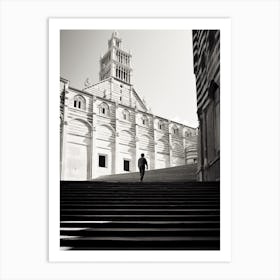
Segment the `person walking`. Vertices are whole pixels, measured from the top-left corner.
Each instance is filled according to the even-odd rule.
[[[146,165],[148,170],[148,165],[147,161],[144,156],[146,156],[142,153],[140,158],[138,160],[138,166],[140,174],[140,181],[142,182],[144,177],[145,171],[145,167]]]

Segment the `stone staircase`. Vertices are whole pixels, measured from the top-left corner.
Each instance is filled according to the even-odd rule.
[[[145,173],[144,182],[177,182],[196,181],[197,164],[188,164],[190,165],[185,165],[167,168],[160,169],[148,170]],[[99,177],[95,181],[118,182],[135,182],[139,181],[139,172],[131,172],[129,173],[119,174],[103,176]]]
[[[219,182],[166,182],[162,183],[152,182],[124,182],[120,183],[99,181],[72,182],[61,181],[60,245],[62,250],[220,250],[220,189]]]

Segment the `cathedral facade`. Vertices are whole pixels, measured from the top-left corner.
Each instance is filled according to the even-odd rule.
[[[196,163],[197,159],[197,129],[152,114],[135,90],[131,82],[132,78],[131,54],[122,48],[122,41],[117,32],[114,32],[108,43],[108,51],[100,58],[99,82],[92,85],[88,83],[85,88],[81,90],[71,87],[69,81],[63,78],[60,79],[60,172],[61,180],[89,180],[104,175],[132,172],[138,171],[137,162],[140,154],[144,153],[149,165],[149,169],[156,169]]]

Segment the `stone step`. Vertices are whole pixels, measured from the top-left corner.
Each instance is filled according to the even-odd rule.
[[[91,189],[102,190],[106,188],[114,190],[120,190],[124,189],[129,190],[132,188],[136,190],[145,188],[158,190],[160,189],[165,190],[163,189],[169,190],[176,189],[183,189],[181,190],[188,189],[211,189],[219,186],[214,182],[208,182],[208,184],[203,185],[198,182],[184,182],[186,183],[181,182],[172,184],[168,183],[158,182],[160,183],[149,183],[145,182],[141,183],[136,182],[122,183],[120,184],[104,182],[100,181],[101,182],[96,182],[80,181],[80,185],[78,182],[63,182],[61,189],[66,190],[68,189],[85,190]]]
[[[125,229],[121,228],[99,229],[101,228],[95,229],[81,229],[79,228],[75,229],[63,228],[60,230],[60,234],[64,239],[68,237],[77,237],[81,238],[86,237],[100,237],[98,238],[107,237],[111,237],[113,241],[113,239],[117,237],[178,237],[189,237],[194,236],[199,237],[219,237],[220,233],[219,229],[217,228],[172,228],[161,229],[157,228],[137,228],[139,229],[131,228],[127,228]]]
[[[152,186],[158,187],[156,186],[167,187],[181,187],[183,186],[190,187],[188,186],[195,187],[195,186],[200,187],[217,186],[218,181],[211,181],[203,182],[203,184],[200,183],[202,182],[196,181],[187,181],[167,182],[163,181],[147,182],[145,181],[141,182],[137,180],[138,181],[124,182],[119,182],[120,184],[113,182],[99,180],[95,180],[93,181],[61,181],[62,183],[62,187],[96,187],[105,186],[121,188],[133,185],[134,186],[140,186],[138,187],[145,186],[143,187]]]
[[[110,203],[112,207],[113,205],[117,206],[120,204],[125,204],[133,206],[135,206],[143,204],[154,206],[153,209],[160,208],[162,207],[160,206],[167,206],[170,204],[175,204],[179,206],[195,206],[205,203],[203,204],[209,205],[213,205],[219,206],[219,201],[217,200],[202,200],[196,201],[192,200],[188,201],[182,200],[167,200],[163,201],[157,200],[115,200]],[[95,201],[85,201],[75,201],[81,203],[89,207],[94,207],[95,205],[106,204],[110,202],[107,200],[100,200],[102,201],[96,200],[99,203],[95,203]],[[63,202],[62,206],[73,204],[72,201],[67,201],[67,203]]]
[[[73,235],[76,231],[76,235],[84,231],[87,232],[120,232],[118,231],[125,232],[178,232],[176,231],[185,232],[191,232],[195,231],[197,232],[199,231],[204,232],[211,231],[215,232],[219,232],[219,228],[218,227],[208,228],[203,228],[199,227],[195,228],[196,227],[189,228],[177,227],[169,228],[149,227],[144,227],[140,228],[130,227],[125,228],[123,227],[97,228],[77,227],[67,228],[69,227],[61,227],[60,231],[67,231]]]
[[[176,200],[176,199],[180,200],[185,199],[219,199],[220,195],[210,195],[212,196],[206,195],[169,195],[171,196],[165,195],[166,196],[160,195],[113,195],[107,194],[109,195],[101,195],[103,196],[96,195],[92,195],[88,196],[88,195],[67,196],[62,195],[61,198],[64,200],[74,200],[85,199],[89,200],[93,199],[97,200],[98,199],[120,199],[118,200],[125,199],[131,199],[138,200],[147,199],[154,200],[159,199],[163,200],[168,199]]]
[[[156,182],[141,183],[135,182],[124,183],[102,182],[63,182],[61,189],[61,202],[60,206],[61,248],[66,250],[218,250],[220,246],[220,205],[219,182],[214,182],[207,183],[195,182],[160,183]]]
[[[204,183],[194,181],[188,182],[190,181],[172,182],[137,182],[139,181],[131,182],[122,182],[119,184],[115,182],[99,181],[61,181],[61,189],[73,188],[80,189],[86,188],[101,189],[105,187],[115,189],[120,189],[124,188],[124,189],[132,187],[135,188],[159,188],[163,189],[165,188],[169,189],[178,188],[201,188],[215,187],[219,186],[219,182],[212,181],[206,182],[202,182]]]
[[[102,214],[98,215],[88,215],[72,214],[66,215],[68,214],[63,214],[61,215],[60,216],[60,220],[63,221],[83,221],[87,220],[98,221],[150,221],[195,221],[206,220],[217,221],[220,219],[220,215],[214,214],[205,215],[200,214],[190,215],[171,215],[173,214],[165,215],[155,215],[157,214],[149,215],[137,215],[133,214],[129,215],[130,214],[124,215],[106,215]]]
[[[73,204],[79,205],[82,203],[86,206],[92,207],[100,205],[102,205],[110,203],[110,205],[115,206],[125,204],[133,206],[136,205],[136,206],[145,204],[148,205],[158,207],[171,205],[175,204],[179,206],[197,206],[202,204],[207,205],[219,205],[219,201],[211,201],[195,200],[183,201],[185,200],[179,201],[171,201],[161,200],[153,201],[155,200],[149,201],[148,200],[142,201],[133,201],[129,200],[125,201],[110,201],[106,200],[108,201],[98,201],[93,203],[92,201],[64,201],[60,204],[64,205],[68,205]]]
[[[148,209],[143,210],[135,209],[115,210],[109,209],[103,210],[105,209],[96,209],[92,210],[84,209],[74,209],[76,210],[68,209],[63,209],[65,210],[61,210],[61,216],[68,215],[115,215],[148,215],[152,214],[169,215],[180,215],[184,214],[195,215],[201,215],[220,214],[219,210],[207,209],[198,210],[190,209],[178,209],[171,211],[172,210],[168,210],[160,209],[162,210]]]
[[[190,192],[182,191],[163,191],[165,192],[158,191],[152,192],[148,190],[142,190],[138,192],[110,192],[110,191],[99,193],[101,192],[78,192],[70,193],[72,192],[62,193],[63,198],[64,197],[68,197],[87,196],[101,196],[99,197],[106,196],[134,196],[138,197],[153,196],[170,196],[168,195],[175,196],[201,196],[205,195],[210,196],[219,196],[219,195],[218,191],[207,192],[203,191]]]
[[[142,192],[108,192],[110,191],[100,193],[98,192],[75,192],[73,193],[69,192],[65,193],[61,193],[61,197],[65,197],[69,198],[74,197],[92,197],[97,196],[102,197],[106,196],[119,197],[125,196],[126,197],[130,196],[129,197],[133,196],[138,197],[166,197],[164,196],[181,197],[206,196],[212,197],[214,196],[219,197],[220,195],[218,191],[206,191],[208,192],[203,191],[189,192],[184,191],[170,192],[167,191],[163,192],[157,191],[159,192],[151,192],[144,190],[140,191]]]
[[[61,204],[60,208],[62,212],[65,209],[69,209],[73,210],[78,209],[87,209],[91,210],[100,209],[100,210],[105,209],[112,209],[114,210],[126,208],[126,207],[130,209],[147,209],[147,207],[152,210],[163,209],[175,209],[173,210],[180,209],[192,209],[196,210],[201,209],[219,209],[218,205],[217,203],[213,204],[204,204],[206,203],[200,204],[184,205],[172,204],[162,204],[158,205],[148,204],[139,204],[141,203],[133,204],[114,204],[116,205],[108,204],[95,204],[73,203],[61,203]]]
[[[124,228],[131,227],[137,228],[150,227],[166,228],[181,227],[181,228],[188,227],[198,227],[211,228],[219,226],[220,221],[211,221],[207,220],[195,221],[87,221],[89,220],[81,221],[76,221],[70,220],[72,221],[61,221],[60,224],[61,227],[69,227],[69,228],[73,227],[102,228],[109,228],[120,227]]]
[[[138,238],[134,238],[128,239],[127,237],[112,240],[110,236],[109,238],[98,239],[84,238],[61,239],[60,244],[62,248],[70,250],[220,250],[220,242],[219,237],[191,237],[182,239],[180,238],[151,238],[143,240],[143,237]]]
[[[60,200],[63,202],[76,201],[83,201],[83,202],[87,201],[91,202],[106,201],[114,202],[115,201],[121,202],[122,201],[135,201],[133,202],[140,201],[169,201],[186,201],[184,202],[193,201],[198,201],[196,200],[203,201],[219,201],[219,197],[201,197],[197,196],[193,197],[164,197],[156,197],[152,196],[142,197],[109,197],[111,196],[102,197],[96,196],[98,197],[78,197],[74,198],[70,197],[64,197]]]
[[[138,209],[133,208],[109,209],[104,208],[102,209],[61,209],[61,213],[68,213],[70,212],[83,214],[86,213],[91,213],[91,214],[95,213],[97,214],[104,213],[108,214],[109,213],[119,214],[126,213],[138,213],[136,214],[145,213],[154,213],[169,214],[182,213],[187,212],[185,213],[190,213],[190,212],[199,214],[207,212],[218,212],[221,210],[217,209],[192,209],[194,208],[188,209],[158,209],[160,208],[154,209],[146,208]]]
[[[107,193],[109,192],[114,193],[118,192],[123,193],[138,193],[144,190],[152,193],[159,192],[165,193],[170,191],[171,192],[180,192],[184,193],[189,192],[207,192],[218,191],[220,187],[216,186],[209,186],[205,187],[191,186],[186,187],[180,186],[169,187],[159,186],[138,186],[131,184],[130,185],[125,187],[119,188],[121,187],[103,186],[96,187],[80,186],[79,188],[71,186],[66,186],[63,188],[61,188],[61,193],[88,193],[86,192],[93,193]]]

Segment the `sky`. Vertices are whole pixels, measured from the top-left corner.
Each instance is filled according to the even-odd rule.
[[[192,34],[191,30],[118,30],[119,35],[122,39],[122,46],[126,51],[130,50],[132,57],[132,66],[133,70],[132,79],[132,83],[140,98],[144,98],[148,107],[150,107],[153,114],[194,127],[198,127],[197,117],[195,77],[193,71]],[[99,62],[101,54],[105,54],[108,48],[108,41],[114,30],[62,30],[60,40],[60,67],[61,77],[69,80],[71,86],[80,89],[84,88],[84,83],[87,78],[94,84],[99,81]]]

